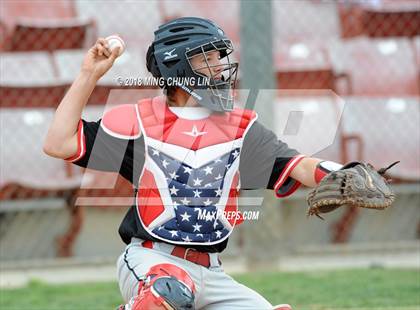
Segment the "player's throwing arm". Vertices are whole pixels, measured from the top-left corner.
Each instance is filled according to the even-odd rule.
[[[124,51],[124,43],[118,36],[112,36],[106,39],[104,38],[99,38],[94,45],[90,48],[85,56],[79,73],[68,91],[62,100],[56,111],[45,140],[43,149],[45,153],[51,156],[64,159],[68,158],[77,152],[78,143],[77,142],[77,131],[83,110],[97,82],[112,66],[115,60]]]

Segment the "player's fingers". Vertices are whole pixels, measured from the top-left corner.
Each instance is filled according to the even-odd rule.
[[[98,49],[98,53],[100,50],[100,55],[104,55],[108,57],[109,57],[110,54],[109,45],[106,39],[102,38],[98,38],[95,44],[95,45]],[[104,48],[105,49],[109,49],[108,50],[109,53],[105,52]]]
[[[96,43],[97,53],[99,56],[103,56],[103,52],[104,48],[101,46],[103,45],[97,44]]]
[[[119,56],[119,52],[121,47],[117,46],[119,47],[115,47],[112,51],[110,57],[110,59],[114,60]]]
[[[98,38],[95,44],[99,44],[105,46],[107,44],[107,40],[104,38]]]
[[[110,49],[106,47],[102,47],[103,51],[103,53],[106,57],[110,57],[111,55],[111,51]]]
[[[101,38],[97,40],[97,44],[98,44],[109,50],[110,54],[111,52],[110,47],[108,41],[105,39]]]
[[[109,44],[107,40],[103,38],[100,38],[96,41],[95,46],[96,46],[98,51],[98,55],[103,56],[110,57],[111,55],[111,50]]]
[[[91,52],[96,55],[98,52],[97,45],[96,44],[90,48],[89,52]]]

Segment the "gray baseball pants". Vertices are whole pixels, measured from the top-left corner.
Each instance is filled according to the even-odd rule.
[[[239,283],[225,273],[217,258],[217,253],[210,254],[211,267],[207,268],[170,254],[174,246],[164,243],[155,242],[152,249],[142,247],[140,243],[144,240],[133,238],[132,242],[128,245],[117,261],[118,278],[120,290],[126,303],[133,297],[137,295],[138,289],[138,279],[145,275],[152,266],[157,264],[166,263],[173,264],[185,270],[193,280],[196,288],[195,299],[195,303],[196,309],[215,310],[241,310],[272,309],[272,305],[264,298],[259,294],[251,289]]]

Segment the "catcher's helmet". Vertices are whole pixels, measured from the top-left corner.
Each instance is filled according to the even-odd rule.
[[[175,86],[179,87],[193,96],[196,101],[201,105],[216,111],[229,111],[233,109],[233,97],[232,90],[236,81],[238,63],[230,61],[229,55],[233,52],[233,46],[231,42],[225,35],[222,29],[218,27],[215,23],[209,20],[195,17],[182,17],[174,20],[160,26],[155,33],[155,37],[153,42],[147,52],[147,67],[154,77],[165,79],[165,87],[168,87],[168,81],[181,80],[178,78],[192,78],[196,81],[195,85],[177,82]],[[190,61],[192,57],[201,54],[206,58],[206,53],[219,50],[221,63],[216,66],[210,66],[206,59],[206,67],[211,76],[207,76],[202,73],[198,72],[197,68],[193,68]],[[210,68],[214,68],[221,66],[222,73],[220,74],[221,78],[215,78],[211,72]],[[207,83],[200,83],[197,81],[207,81]]]

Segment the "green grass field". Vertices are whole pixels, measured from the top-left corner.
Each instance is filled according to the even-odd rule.
[[[293,305],[295,310],[304,309],[411,309],[420,309],[420,270],[374,269],[357,269],[353,270],[326,272],[274,273],[236,275],[235,278],[242,283],[258,291],[274,304],[279,303],[289,303]],[[40,309],[38,310],[113,309],[121,302],[119,290],[116,283],[104,283],[52,286],[33,281],[27,288],[0,291],[0,309],[9,310]]]

